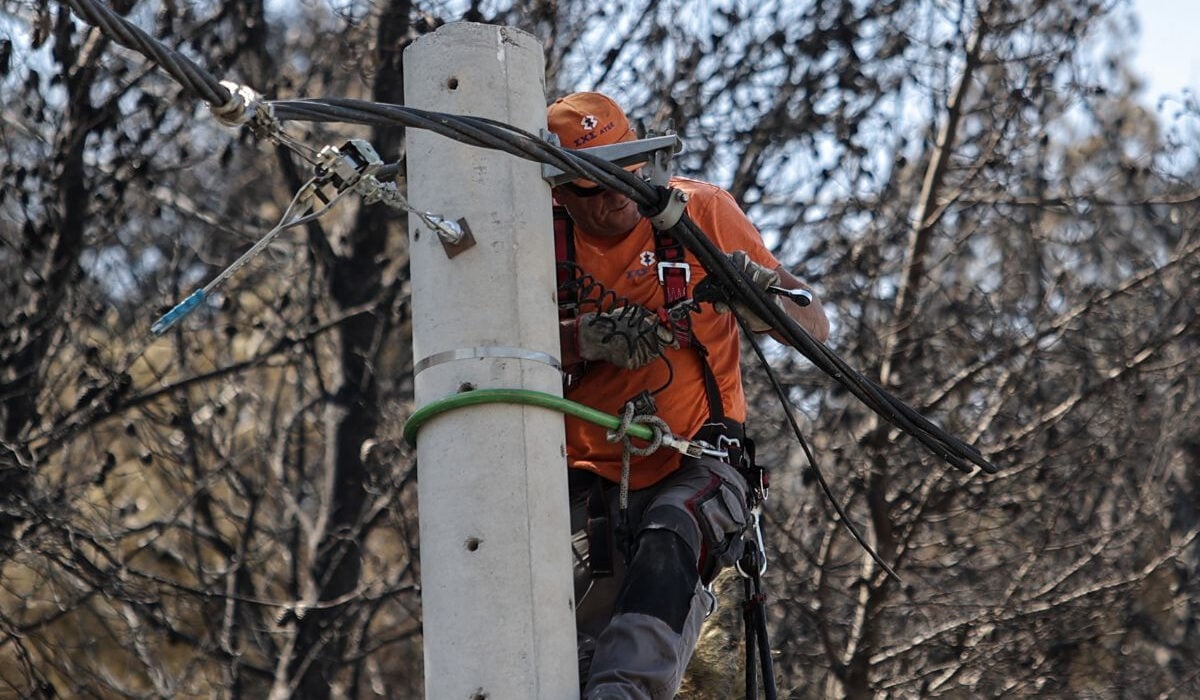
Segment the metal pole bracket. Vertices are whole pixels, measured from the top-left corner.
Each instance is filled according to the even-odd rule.
[[[689,197],[687,193],[677,189],[669,189],[667,193],[667,200],[660,212],[648,218],[655,229],[661,231],[669,230],[677,224],[684,214]]]
[[[672,157],[683,150],[683,141],[675,133],[659,136],[582,149],[577,152],[590,154],[622,167],[644,164],[643,177],[650,180],[653,184],[665,184],[669,176],[669,162]],[[542,177],[552,188],[579,178],[577,174],[567,173],[555,166],[542,164]],[[557,136],[543,131],[544,138],[551,143],[558,144]]]

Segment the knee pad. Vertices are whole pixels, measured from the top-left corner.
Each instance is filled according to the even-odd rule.
[[[681,632],[688,615],[699,576],[695,562],[695,556],[684,540],[671,531],[662,529],[642,530],[638,538],[634,553],[629,563],[625,581],[615,606],[615,613],[636,613],[649,615],[661,619],[677,632]]]

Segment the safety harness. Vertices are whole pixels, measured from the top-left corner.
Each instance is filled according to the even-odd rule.
[[[725,416],[718,384],[708,359],[708,351],[692,332],[691,313],[696,307],[688,292],[692,272],[682,242],[658,225],[653,225],[658,282],[663,289],[664,303],[658,311],[660,321],[673,330],[679,346],[693,348],[699,360],[710,417],[692,439],[712,446],[747,479],[754,539],[746,538],[744,555],[736,566],[744,581],[743,619],[746,626],[746,676],[747,698],[757,697],[756,671],[761,670],[766,699],[774,700],[776,693],[767,633],[765,607],[766,597],[761,588],[761,574],[765,572],[765,556],[759,518],[769,486],[769,472],[754,461],[754,444],[745,436],[744,425]],[[623,518],[615,529],[610,519],[602,478],[592,479],[587,505],[586,529],[591,574],[599,579],[613,574],[614,549],[613,534],[624,543],[627,557],[632,543]],[[558,279],[560,320],[575,319],[585,298],[578,287],[571,285],[571,268],[576,258],[574,225],[564,207],[555,206],[553,219]],[[629,401],[634,410],[626,413],[637,413],[648,419],[655,411],[652,395],[646,390]],[[579,381],[585,369],[583,363],[564,368],[564,384],[568,387]],[[625,438],[627,450],[633,448]],[[714,572],[701,572],[709,577]]]
[[[690,311],[695,307],[689,300],[688,285],[691,280],[691,265],[686,262],[684,245],[666,231],[654,227],[655,253],[657,264],[657,278],[663,289],[665,302],[658,312],[660,321],[672,329],[680,347],[691,347],[699,357],[710,418],[695,437],[723,450],[727,445],[740,446],[743,430],[742,425],[725,417],[717,380],[708,360],[708,351],[692,332]],[[558,263],[559,315],[562,320],[574,318],[585,300],[580,297],[578,288],[570,287],[570,267],[561,263],[575,263],[575,246],[574,225],[564,207],[554,206],[554,228],[556,259]],[[647,394],[632,398],[638,413],[653,413],[653,402]],[[584,368],[581,364],[566,368],[564,380],[568,387],[577,382]],[[736,465],[742,459],[740,454],[730,461]]]
[[[688,286],[691,281],[691,265],[687,262],[683,243],[668,232],[655,226],[653,230],[657,278],[663,290],[664,302],[658,312],[661,323],[673,329],[679,347],[691,347],[699,358],[709,417],[693,439],[713,446],[717,452],[725,453],[730,464],[744,473],[753,489],[766,485],[765,473],[753,466],[743,425],[725,416],[718,383],[709,362],[707,348],[694,336],[690,313],[695,307],[689,297]],[[571,266],[575,264],[576,252],[574,225],[564,207],[555,206],[553,220],[558,279],[560,320],[576,318],[585,299],[581,297],[579,287],[571,285]],[[635,405],[635,414],[654,414],[655,408],[650,392],[646,391],[629,400]],[[564,369],[564,382],[568,388],[579,380],[585,368],[582,363]],[[602,498],[592,498],[595,508],[589,507],[590,518],[605,519],[596,526],[607,526]]]

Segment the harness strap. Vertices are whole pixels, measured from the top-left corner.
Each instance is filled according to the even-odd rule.
[[[693,435],[693,440],[707,443],[713,447],[728,452],[726,462],[745,475],[752,461],[753,451],[750,441],[746,438],[744,424],[730,419],[724,418],[718,421],[708,421]]]
[[[576,249],[573,222],[565,208],[556,204],[553,208],[553,229],[555,248],[557,301],[560,322],[578,317],[581,301],[580,297],[581,289],[574,283],[572,266],[556,263],[574,263],[576,259]],[[564,389],[577,383],[583,377],[587,363],[579,362],[562,368]]]
[[[586,532],[589,552],[588,560],[591,573],[596,578],[604,578],[612,576],[614,559],[613,530],[604,491],[604,480],[594,473],[589,473],[593,480],[587,502]]]
[[[576,259],[574,228],[573,222],[564,207],[557,205],[553,207],[553,226],[556,263],[568,262],[573,263]],[[571,281],[571,273],[567,266],[556,265],[559,315],[560,320],[574,318],[578,313],[579,302],[578,295],[579,291],[575,286],[567,284]]]
[[[722,423],[725,418],[718,385],[707,358],[708,351],[693,333],[690,314],[671,314],[670,310],[676,305],[688,299],[688,285],[691,279],[691,268],[685,257],[685,249],[681,241],[666,231],[655,228],[653,232],[658,263],[657,269],[659,282],[663,286],[665,303],[659,317],[671,326],[681,347],[692,347],[697,353],[700,361],[705,391],[709,406],[709,420]]]
[[[664,308],[669,310],[672,306],[688,297],[687,286],[691,278],[690,266],[685,260],[685,249],[680,241],[665,231],[654,229],[654,236],[656,251],[658,280],[664,288],[665,303]],[[694,339],[691,328],[690,315],[681,314],[668,320],[676,334],[676,338],[681,346],[688,346],[693,344]]]
[[[743,577],[745,600],[743,604],[743,618],[745,625],[745,645],[746,649],[745,682],[747,700],[756,700],[758,696],[757,680],[760,673],[763,684],[763,695],[766,700],[777,700],[777,691],[766,622],[766,595],[762,592],[759,560],[764,554],[757,549],[756,543],[746,542],[746,549],[739,566],[743,564],[751,574]]]

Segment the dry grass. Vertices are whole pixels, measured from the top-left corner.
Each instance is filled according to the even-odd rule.
[[[745,653],[744,640],[744,627],[741,614],[742,592],[742,580],[735,570],[731,568],[721,573],[712,584],[718,601],[718,609],[703,624],[696,650],[686,671],[678,699],[687,700],[728,700],[745,697],[744,670]]]

